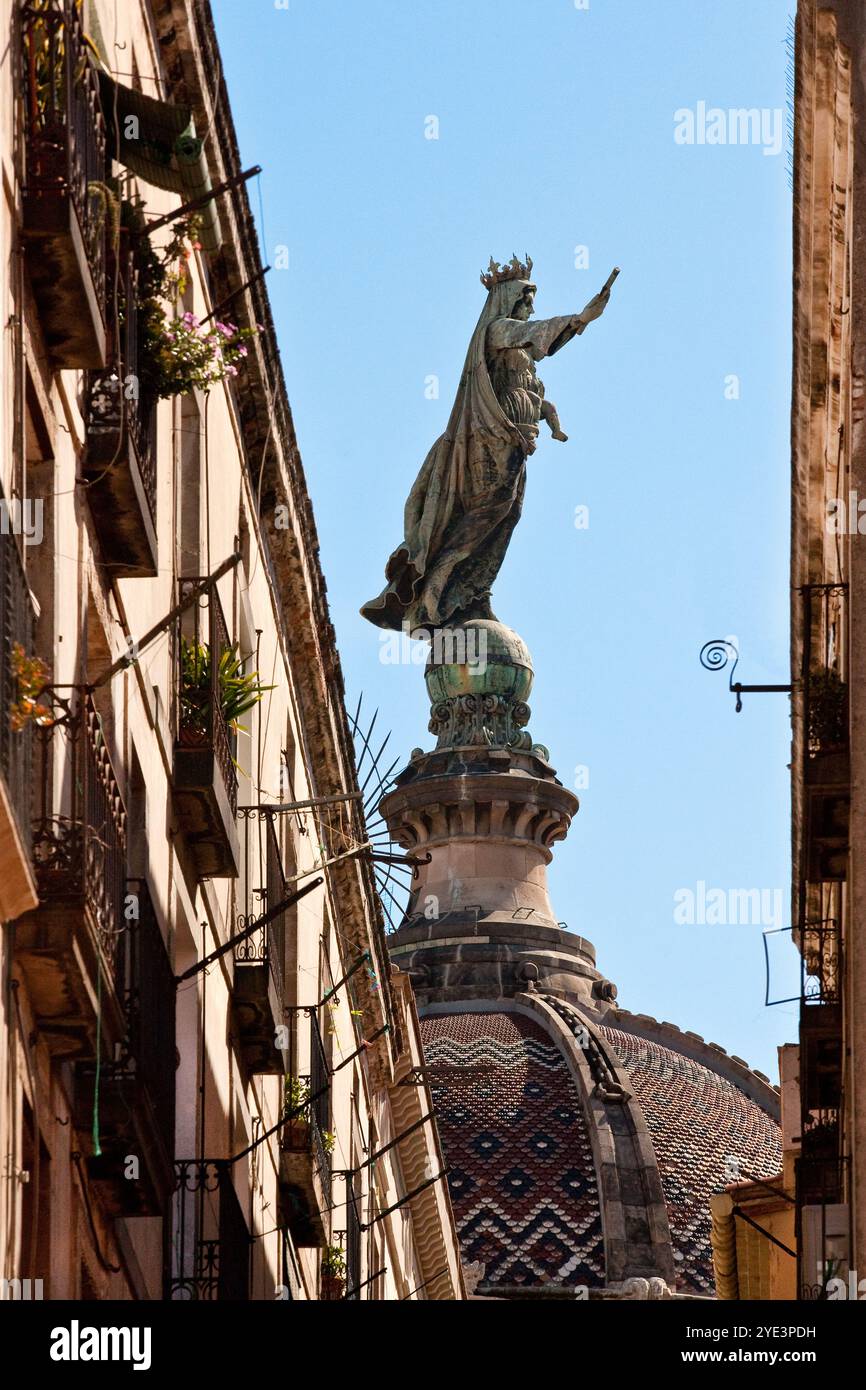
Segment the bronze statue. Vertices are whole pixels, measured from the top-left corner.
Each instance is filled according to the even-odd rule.
[[[515,257],[501,268],[491,257],[489,270],[480,277],[489,294],[473,335],[448,425],[427,456],[405,505],[403,542],[392,554],[386,566],[387,585],[380,596],[363,606],[361,614],[379,627],[400,630],[403,624],[432,631],[478,618],[494,619],[489,597],[523,504],[527,457],[535,451],[540,419],[545,420],[556,440],[566,441],[555,406],[547,400],[535,363],[559,350],[605,310],[617,269],[580,314],[529,322],[537,286],[530,280],[532,261],[521,262]]]

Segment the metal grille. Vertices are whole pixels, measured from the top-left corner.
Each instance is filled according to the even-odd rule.
[[[316,1013],[312,1011],[310,1017],[311,1030],[310,1045],[310,1078],[311,1116],[314,1146],[328,1203],[331,1203],[331,1157],[323,1143],[323,1134],[330,1130],[331,1099],[330,1084],[330,1071]]]
[[[269,912],[286,897],[287,892],[277,834],[276,822],[274,816],[266,816],[266,904]],[[285,912],[281,913],[268,924],[268,939],[267,948],[268,962],[279,1000],[284,1000],[284,986],[283,977],[285,958]]]
[[[47,203],[67,195],[75,208],[97,296],[102,303],[105,292],[105,253],[104,212],[93,195],[93,185],[104,185],[106,173],[106,134],[96,74],[85,46],[78,10],[72,0],[32,0],[22,6],[22,75],[24,95],[26,143],[25,199]]]
[[[126,402],[128,411],[128,424],[151,517],[156,524],[155,401],[141,392],[140,347],[141,324],[139,315],[138,272],[134,254],[128,243],[128,238],[122,231],[119,257],[122,288],[122,323],[120,347],[120,377],[133,391],[133,397]]]
[[[219,675],[221,661],[232,646],[218,593],[211,587],[192,608],[185,611],[179,622],[179,652],[177,729],[179,742],[186,747],[211,747],[221,772],[232,810],[236,813],[238,780],[234,760],[234,737],[224,718]],[[187,577],[178,582],[181,601],[197,586],[205,582],[204,577]],[[207,673],[207,681],[190,681],[190,671],[197,661]]]
[[[276,816],[261,808],[241,807],[238,812],[243,828],[243,858],[244,910],[237,915],[237,928],[242,931],[279,904],[288,895],[279,843]],[[285,911],[281,913],[267,924],[235,945],[235,962],[239,965],[268,963],[279,1001],[284,999]]]
[[[166,1262],[166,1299],[178,1301],[248,1301],[250,1296],[250,1233],[232,1181],[232,1163],[228,1160],[189,1159],[175,1162],[176,1179],[169,1244]]]
[[[83,895],[96,925],[104,955],[111,966],[115,960],[119,935],[126,925],[123,913],[126,872],[126,812],[105,742],[101,721],[91,698],[76,692],[70,701],[60,701],[55,690],[56,715],[52,725],[36,727],[36,777],[33,831],[33,854],[40,900]]]
[[[847,748],[848,741],[847,671],[845,657],[847,649],[847,584],[818,584],[805,587],[803,594],[804,632],[802,674],[805,728],[805,749],[807,757]]]
[[[347,1188],[346,1263],[346,1299],[351,1300],[360,1300],[359,1286],[361,1281],[361,1225],[356,1196],[349,1177],[347,1177],[346,1184]]]
[[[133,1065],[150,1098],[160,1136],[169,1155],[174,1153],[176,1048],[175,1021],[176,990],[174,976],[146,881],[132,878],[126,883],[127,899],[133,898],[137,912],[120,937],[115,966],[116,990],[124,1005],[128,1028],[124,1064]]]
[[[14,651],[17,646],[28,656],[33,655],[34,635],[34,613],[17,543],[13,534],[0,534],[0,764],[24,845],[29,851],[31,840],[32,753],[33,739],[32,725],[28,720],[21,729],[12,729],[11,709],[19,697],[18,682],[14,667]]]
[[[128,231],[121,228],[116,252],[111,253],[108,260],[110,349],[109,364],[104,371],[90,373],[87,406],[88,451],[95,464],[114,465],[122,460],[128,437],[132,443],[151,519],[156,523],[155,401],[141,390],[140,347],[141,327],[138,298],[138,270]]]

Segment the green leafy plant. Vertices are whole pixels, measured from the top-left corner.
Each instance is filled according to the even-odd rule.
[[[66,99],[66,60],[67,26],[64,22],[59,28],[54,25],[55,9],[54,0],[30,0],[26,39],[26,54],[29,83],[29,115],[35,127],[47,129],[59,112],[64,112]],[[76,58],[73,74],[73,83],[80,84],[85,75],[88,61],[87,50],[101,63],[101,56],[95,42],[87,33],[80,32],[82,47]],[[74,0],[80,22],[82,18],[83,0]]]
[[[93,180],[87,184],[87,197],[94,220],[101,227],[105,226],[108,230],[110,245],[114,248],[118,246],[121,223],[121,203],[116,188],[109,183]]]
[[[261,325],[243,329],[228,321],[214,320],[204,324],[192,311],[181,312],[180,303],[188,283],[191,254],[200,248],[201,215],[191,214],[173,221],[170,241],[157,251],[147,238],[143,203],[126,201],[121,208],[121,223],[136,234],[137,294],[140,329],[139,366],[142,394],[151,399],[168,398],[198,389],[206,392],[219,383],[238,374],[243,359],[248,355],[247,343],[262,331]]]
[[[340,1246],[328,1245],[323,1250],[321,1267],[323,1275],[333,1279],[345,1279],[346,1271],[345,1257]]]
[[[809,721],[808,736],[811,752],[822,752],[846,747],[848,739],[848,688],[833,668],[822,668],[809,673]]]
[[[182,637],[180,650],[181,668],[180,704],[182,729],[205,737],[211,729],[213,681],[211,648],[209,644]],[[245,670],[246,658],[241,657],[237,642],[220,653],[216,676],[220,714],[235,733],[241,727],[238,722],[241,716],[254,707],[274,685],[261,685],[258,672]]]
[[[321,1137],[322,1141],[322,1146],[326,1154],[330,1155],[333,1153],[336,1141],[336,1136],[333,1132],[327,1131],[322,1131]]]
[[[38,657],[28,656],[23,646],[16,641],[11,647],[11,665],[17,687],[17,696],[10,704],[9,718],[11,730],[19,733],[29,724],[48,725],[53,722],[52,710],[39,699],[51,681],[47,666]]]
[[[283,1116],[295,1119],[305,1119],[309,1111],[310,1089],[308,1084],[293,1076],[288,1075],[284,1078],[283,1089]]]
[[[260,329],[240,329],[233,323],[215,321],[206,325],[192,312],[188,311],[179,316],[161,317],[151,312],[146,319],[142,345],[142,355],[147,364],[147,378],[155,396],[165,398],[185,394],[195,389],[207,392],[215,385],[238,374],[240,361],[248,355],[246,341],[256,336]]]

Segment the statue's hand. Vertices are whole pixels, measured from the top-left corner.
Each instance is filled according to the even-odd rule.
[[[601,292],[592,298],[577,317],[579,322],[585,325],[600,317],[609,302],[610,296],[610,289]]]

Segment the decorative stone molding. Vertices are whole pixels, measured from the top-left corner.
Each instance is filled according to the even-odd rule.
[[[531,713],[528,705],[522,701],[495,694],[464,694],[432,705],[429,731],[437,736],[437,749],[462,747],[493,746],[531,751],[545,760],[549,760],[549,750],[543,745],[533,743],[531,736],[524,726],[528,723]]]
[[[564,838],[579,804],[576,797],[551,776],[541,778],[511,759],[506,751],[502,767],[493,767],[485,760],[454,765],[430,755],[423,758],[423,767],[412,766],[397,778],[395,788],[380,802],[380,811],[397,843],[411,851],[473,838],[505,844],[529,842],[545,852],[545,862],[550,862],[552,845]]]

